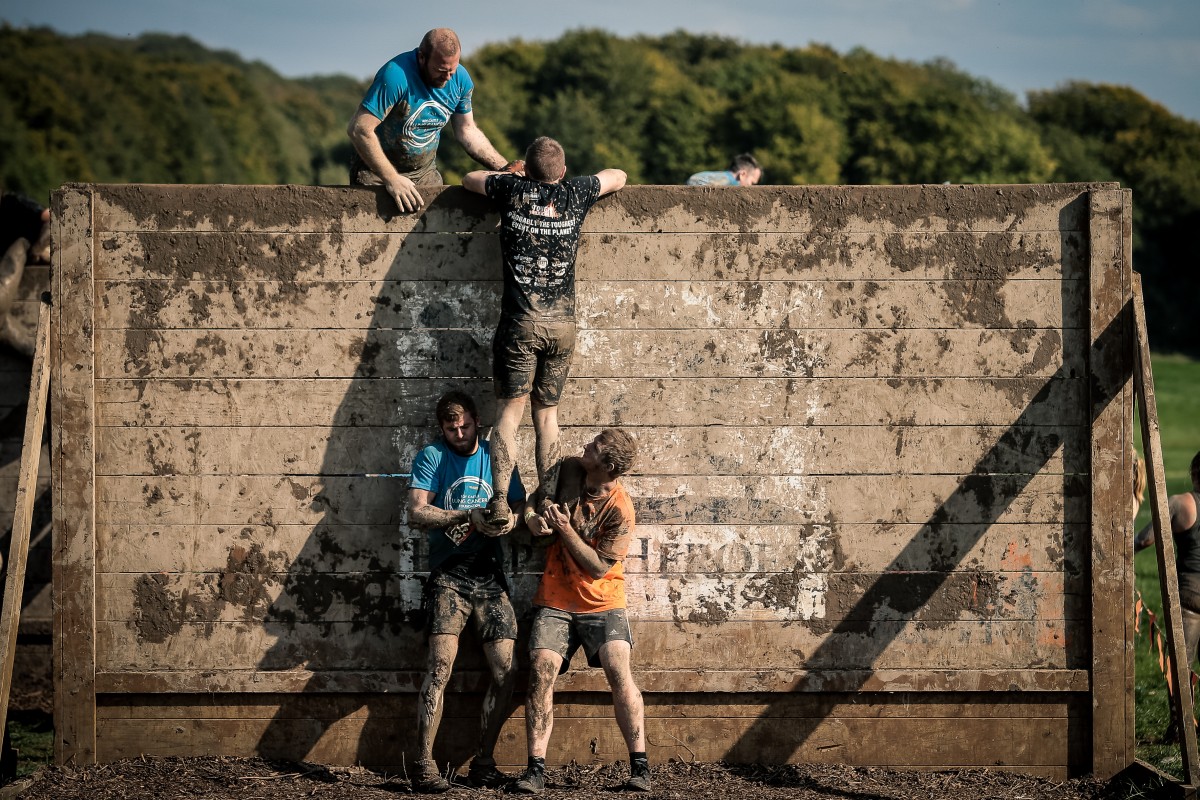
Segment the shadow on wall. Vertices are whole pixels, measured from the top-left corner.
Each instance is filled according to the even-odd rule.
[[[911,540],[822,642],[798,668],[827,669],[839,664],[839,653],[847,637],[856,637],[865,650],[864,663],[874,663],[910,626],[975,544],[1017,499],[1057,449],[1057,443],[1038,452],[1028,448],[1027,432],[1037,419],[1044,419],[1057,382],[1085,377],[1064,366],[1054,373],[1028,403],[1023,412],[930,517]],[[785,763],[791,760],[824,721],[825,715],[789,719],[787,727],[777,724],[788,694],[774,695],[767,708],[727,751],[725,759],[735,763]],[[1062,490],[1064,522],[1088,519],[1090,454],[1068,446],[1064,459]],[[1109,359],[1128,345],[1133,306],[1127,303],[1091,345],[1086,364]],[[1069,704],[1068,739],[1075,744],[1069,755],[1073,772],[1090,773],[1090,736],[1086,748],[1077,745],[1091,729],[1090,702]],[[1072,620],[1067,612],[1066,669],[1089,669],[1091,631],[1085,618]],[[1078,585],[1086,586],[1091,549],[1087,541],[1074,541],[1077,574],[1072,575],[1070,553],[1064,554],[1068,580],[1075,578]],[[915,576],[906,573],[927,552],[957,553],[956,561],[942,565],[941,571]],[[1088,293],[1073,292],[1064,280],[1061,293],[1062,309],[1078,308],[1077,318],[1086,326]],[[838,692],[858,693],[872,673],[865,668],[838,686]],[[1093,403],[1085,424],[1092,425],[1115,396]],[[1042,458],[1036,467],[1012,465],[1013,454],[1023,454],[1026,459]],[[881,608],[889,610],[895,622],[880,624],[876,618]],[[1121,383],[1132,377],[1131,364],[1125,359]],[[948,540],[944,525],[958,522],[953,540]],[[1063,222],[1063,253],[1070,246]],[[841,700],[836,697],[821,706],[827,710]],[[1088,203],[1086,195],[1077,202]]]
[[[333,425],[312,503],[320,518],[287,567],[281,592],[266,612],[266,632],[276,640],[258,666],[263,671],[299,670],[312,674],[305,685],[271,699],[279,708],[256,747],[261,757],[322,760],[314,748],[343,719],[361,719],[320,744],[357,763],[399,767],[416,756],[416,693],[425,666],[426,650],[419,610],[425,555],[424,534],[410,532],[405,524],[408,468],[415,453],[438,434],[433,410],[438,396],[454,387],[476,395],[483,419],[490,419],[490,338],[499,310],[499,262],[497,237],[486,233],[463,237],[459,231],[478,230],[487,213],[483,201],[460,190],[448,189],[430,198],[412,234],[360,234],[356,261],[373,280],[382,279],[367,328],[353,363],[332,373],[352,378],[331,419],[310,422]],[[461,764],[471,757],[479,709],[450,691],[446,699],[446,720],[461,714],[472,721],[456,736],[453,723],[442,725],[437,757]],[[456,665],[456,688],[472,688],[472,671],[485,670],[480,648],[464,639]],[[392,199],[378,190],[377,211],[387,220]],[[385,275],[371,266],[390,258]]]

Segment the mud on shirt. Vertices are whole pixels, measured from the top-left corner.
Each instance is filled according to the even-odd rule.
[[[562,463],[557,501],[567,506],[573,528],[584,542],[593,548],[602,557],[615,562],[604,576],[595,580],[580,568],[557,535],[547,550],[545,568],[533,601],[533,605],[553,608],[573,613],[596,613],[626,607],[625,585],[623,563],[632,541],[634,528],[634,510],[630,497],[621,483],[617,482],[609,493],[596,497],[588,496],[584,485],[584,470],[578,458],[569,458]]]
[[[581,227],[587,213],[600,195],[600,181],[595,175],[568,179],[556,184],[544,183],[512,174],[489,175],[485,187],[487,196],[500,205],[502,218],[501,245],[504,268],[504,292],[502,302],[502,315],[510,318],[575,319],[575,265]]]
[[[444,87],[430,87],[423,81],[415,49],[396,56],[379,69],[360,106],[382,121],[375,131],[385,155],[399,173],[416,181],[433,169],[441,132],[454,114],[472,113],[473,82],[464,66],[460,65]],[[369,168],[356,150],[352,149],[351,175]]]

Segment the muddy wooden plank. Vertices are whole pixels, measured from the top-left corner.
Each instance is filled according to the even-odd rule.
[[[995,620],[949,621],[931,626],[919,626],[906,621],[879,621],[850,624],[841,630],[818,620],[804,622],[728,621],[715,630],[712,624],[686,621],[641,621],[634,618],[634,668],[664,668],[695,671],[722,670],[790,670],[901,669],[911,671],[954,669],[1082,669],[1087,663],[1087,623],[1067,620]],[[424,670],[425,657],[422,633],[395,614],[390,621],[272,625],[242,621],[171,625],[159,628],[131,625],[129,620],[97,622],[97,670],[105,672],[164,670],[283,670],[299,668],[314,670]],[[484,669],[481,653],[463,653],[467,662]],[[821,645],[832,637],[837,646]]]
[[[971,473],[1041,474],[1084,473],[1088,467],[1088,428],[968,426],[682,427],[641,427],[624,429],[636,435],[639,461],[659,472],[694,475],[829,475],[879,473],[965,475]],[[226,427],[101,428],[97,429],[97,475],[333,475],[407,472],[417,454],[432,440],[428,428],[241,427],[233,437]],[[578,452],[601,431],[580,427],[563,431],[563,452]],[[528,425],[519,432],[517,446],[531,465],[535,436]]]
[[[633,498],[638,520],[644,524],[695,524],[700,523],[800,525],[811,523],[978,523],[982,529],[996,522],[1078,523],[1088,519],[1085,484],[1074,476],[901,476],[887,475],[743,478],[694,476],[648,477],[633,475],[623,480]],[[226,525],[278,524],[400,524],[405,519],[401,500],[408,486],[404,478],[212,476],[154,477],[104,477],[97,479],[97,519],[107,524],[203,524]]]
[[[67,188],[54,193],[53,202],[54,271],[52,408],[53,516],[54,531],[53,582],[54,586],[55,754],[58,763],[90,764],[96,761],[95,699],[94,562],[94,358],[93,321],[94,298],[92,274],[93,193],[85,188]]]
[[[750,379],[568,379],[562,405],[571,409],[570,424],[609,426],[623,424],[634,408],[639,425],[675,425],[693,418],[687,414],[702,409],[705,421],[715,425],[1009,425],[1019,417],[1028,425],[1087,425],[1086,384],[1082,379],[1006,378],[900,379],[834,378]],[[217,380],[181,378],[177,379],[101,380],[96,382],[97,426],[222,425],[229,427],[313,424],[321,420],[337,426],[424,426],[435,436],[434,408],[437,400],[449,387],[445,381],[420,378]],[[454,383],[475,397],[484,423],[494,418],[493,386],[490,377]]]
[[[1117,184],[1057,184],[1029,186],[846,186],[760,187],[739,194],[737,205],[728,203],[729,197],[691,187],[657,186],[630,187],[598,203],[584,228],[591,232],[804,232],[817,236],[837,232],[936,232],[959,228],[963,219],[970,219],[972,230],[1003,232],[1086,230],[1087,206],[1082,198],[1089,189],[1117,188]],[[406,233],[412,231],[464,233],[497,228],[498,220],[487,200],[457,187],[421,189],[427,204],[420,214],[395,214],[382,189],[359,187],[98,185],[97,192],[97,230],[105,232],[134,231],[210,231]]]
[[[1134,754],[1134,722],[1129,703],[1133,686],[1127,681],[1132,665],[1132,554],[1133,524],[1130,507],[1133,467],[1129,456],[1133,449],[1131,388],[1132,372],[1131,306],[1132,210],[1129,191],[1104,191],[1091,194],[1091,275],[1090,279],[1091,345],[1088,356],[1092,390],[1090,400],[1093,419],[1091,470],[1092,580],[1092,667],[1093,673],[1092,762],[1095,775],[1108,779],[1133,762]]]
[[[906,716],[912,703],[932,709],[949,692],[971,693],[947,704],[943,715],[988,716],[1002,710],[1009,715],[1055,716],[1064,692],[1068,702],[1082,709],[1087,705],[1088,671],[1080,669],[820,670],[683,670],[635,667],[639,687],[646,693],[646,704],[677,710],[676,696],[700,706],[719,707],[730,716],[738,716],[738,710],[761,699],[764,703],[759,714],[788,715],[790,709],[815,703],[823,707],[837,698],[808,699],[808,694],[851,693],[850,707],[868,716]],[[209,709],[209,717],[230,706],[253,717],[252,707],[270,706],[273,692],[288,694],[287,705],[301,715],[310,715],[305,704],[325,701],[350,705],[363,703],[362,693],[373,694],[372,705],[399,701],[418,692],[425,676],[423,670],[335,671],[241,669],[216,671],[157,670],[146,672],[98,672],[98,712],[112,718],[138,718],[142,709],[168,702]],[[492,679],[483,665],[464,666],[464,644],[448,685],[447,709],[465,697],[484,692]],[[579,665],[557,679],[556,692],[560,698],[578,692],[611,692],[602,672]],[[143,700],[118,695],[189,693]],[[871,692],[887,693],[881,699],[868,696]]]
[[[709,278],[730,281],[827,280],[831,274],[848,281],[909,280],[1054,280],[1073,281],[1087,278],[1087,242],[1085,234],[1054,230],[1014,232],[960,230],[939,232],[863,233],[802,234],[767,231],[753,234],[705,232],[665,234],[650,232],[583,233],[577,267],[578,281],[615,280],[676,281]],[[405,280],[410,281],[488,281],[501,279],[498,233],[490,231],[452,237],[439,233],[331,233],[321,229],[311,233],[137,231],[101,234],[95,274],[100,280],[333,281]]]
[[[833,718],[940,719],[1035,718],[1064,719],[1086,710],[1086,699],[1078,695],[999,691],[982,698],[971,692],[933,692],[899,691],[886,693],[871,691],[848,694],[791,693],[783,696],[767,693],[743,693],[738,696],[701,692],[651,693],[644,699],[647,719],[688,719],[709,717],[790,719]],[[271,719],[380,720],[411,721],[416,715],[418,701],[411,690],[365,697],[359,693],[243,694],[235,690],[206,695],[153,693],[127,697],[98,696],[98,718],[104,720],[219,719]],[[570,690],[556,691],[555,719],[606,719],[612,717],[612,704]],[[448,691],[444,701],[444,719],[477,719],[484,692],[476,690]],[[525,708],[519,696],[511,718],[525,719]],[[269,681],[270,674],[253,673]],[[368,681],[374,674],[359,674]],[[137,695],[137,690],[122,693]]]
[[[649,336],[637,330],[581,330],[572,370],[577,378],[949,377],[1080,377],[1084,366],[1081,331],[1033,329],[1006,331],[950,329],[941,330],[855,331],[741,329],[717,332],[688,330]],[[99,378],[256,378],[374,377],[475,378],[491,375],[491,329],[470,330],[358,331],[209,330],[129,330],[98,335],[96,369]]]
[[[790,569],[815,542],[834,551],[827,572],[944,571],[984,569],[1062,571],[1071,576],[1083,575],[1090,557],[1086,553],[1086,526],[1082,524],[1009,523],[992,525],[983,530],[968,524],[846,524],[810,523],[803,526],[740,525],[637,525],[624,566],[626,573],[717,572],[728,570],[775,572]],[[231,526],[205,525],[116,525],[101,522],[96,526],[98,572],[220,572],[241,552],[272,553],[290,569],[295,564],[313,572],[382,570],[400,572],[428,571],[428,534],[397,525],[261,525]],[[507,538],[510,571],[539,573],[544,566],[545,548],[534,545],[530,537],[518,531]]]
[[[646,731],[652,763],[662,763],[668,759],[767,763],[851,763],[863,765],[939,767],[983,763],[1013,766],[1066,764],[1068,720],[1054,718],[999,718],[992,720],[924,718],[910,720],[857,718],[756,721],[707,717],[687,720],[647,718]],[[174,720],[102,720],[105,758],[136,758],[138,742],[147,741],[146,754],[158,756],[217,755],[278,758],[329,764],[368,764],[402,760],[396,751],[403,750],[410,763],[415,753],[415,726],[393,726],[373,719],[305,720],[220,720],[183,718]],[[557,764],[596,758],[606,762],[628,757],[614,719],[597,725],[598,719],[557,718],[546,763]],[[507,766],[524,763],[524,720],[514,717],[506,722],[497,751],[497,762]],[[467,751],[458,758],[469,758],[471,737],[462,732],[450,748]],[[880,748],[879,741],[911,741],[910,747]],[[753,732],[753,742],[746,742],[746,734]],[[750,760],[750,750],[759,756]]]
[[[608,277],[577,284],[577,315],[592,327],[652,330],[689,328],[726,329],[753,327],[893,329],[943,328],[954,322],[965,328],[1082,328],[1086,322],[1086,310],[1078,301],[1081,282],[1057,280],[875,281],[825,280],[764,282],[760,281],[620,281]],[[102,302],[97,312],[97,327],[107,329],[158,329],[221,328],[290,329],[319,328],[359,329],[494,328],[500,316],[501,281],[271,281],[174,279],[100,282]]]
[[[1065,584],[1063,575],[1051,572],[901,573],[826,573],[814,571],[820,566],[796,563],[792,572],[689,574],[630,574],[625,577],[630,617],[642,621],[686,621],[717,625],[730,621],[817,621],[838,626],[884,620],[911,620],[920,625],[973,620],[1087,620],[1081,580]],[[266,556],[256,563],[247,557],[219,574],[97,573],[97,620],[130,623],[144,638],[155,635],[166,626],[240,621],[270,629],[306,622],[311,624],[361,621],[385,624],[410,620],[420,605],[425,576],[388,574],[380,571],[353,573],[270,572],[274,565]],[[528,614],[540,575],[521,574],[512,579],[512,602],[520,617]],[[880,598],[868,607],[862,600],[869,593]]]

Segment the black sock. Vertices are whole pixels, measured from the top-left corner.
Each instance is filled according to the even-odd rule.
[[[545,761],[544,757],[529,756],[528,761],[528,768],[530,771],[541,772],[545,772]]]
[[[648,758],[646,752],[631,752],[629,755],[630,764],[632,765],[637,762],[641,762],[648,765]]]

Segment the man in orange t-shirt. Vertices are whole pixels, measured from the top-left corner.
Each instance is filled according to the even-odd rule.
[[[526,506],[525,521],[534,535],[558,534],[547,550],[546,566],[534,599],[535,613],[530,643],[531,667],[526,716],[529,757],[528,767],[511,788],[513,792],[537,794],[545,787],[545,757],[553,725],[553,690],[557,675],[566,670],[574,651],[583,646],[590,667],[602,666],[613,694],[615,716],[630,753],[630,777],[624,788],[649,792],[651,775],[647,757],[642,696],[633,679],[630,663],[632,637],[627,617],[623,563],[633,536],[634,516],[632,501],[618,478],[629,470],[636,456],[636,443],[627,433],[607,428],[584,447],[582,456],[562,461],[555,501],[538,516],[534,502]]]

